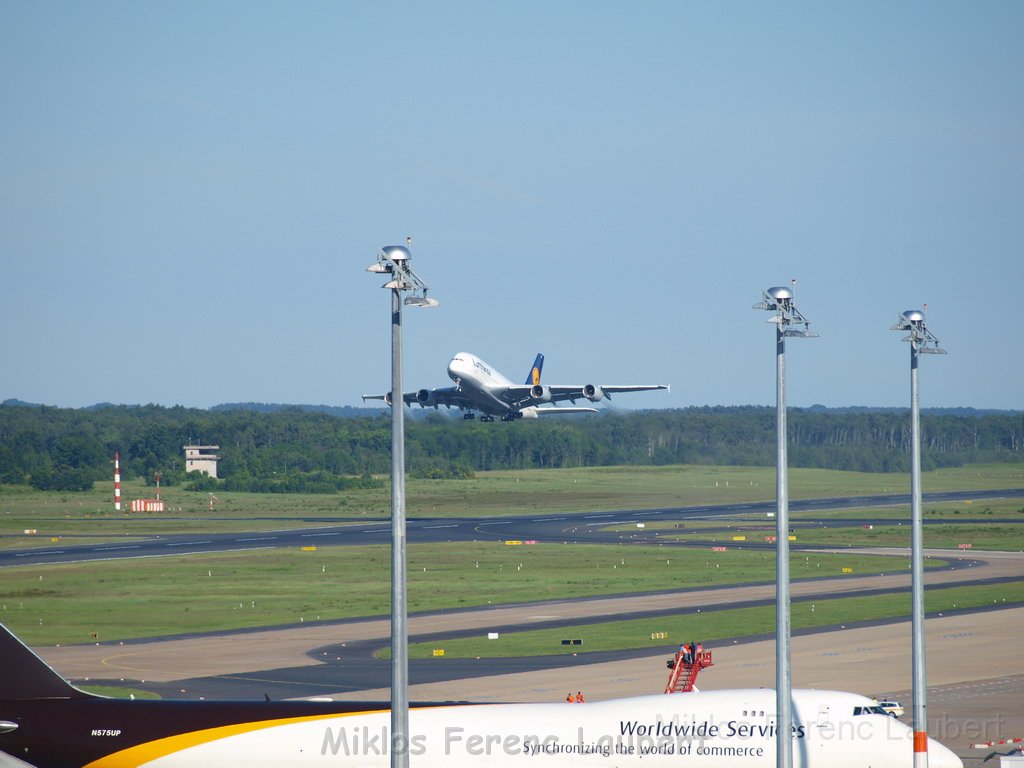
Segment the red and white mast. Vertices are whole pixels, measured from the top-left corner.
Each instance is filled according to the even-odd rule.
[[[114,503],[116,512],[121,510],[121,479],[119,463],[119,453],[115,451],[114,470]]]

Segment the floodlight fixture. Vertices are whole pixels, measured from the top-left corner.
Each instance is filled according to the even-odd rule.
[[[939,347],[939,339],[925,326],[925,313],[921,310],[907,310],[902,313],[895,324],[889,330],[910,331],[901,341],[910,342],[913,350],[920,354],[946,354],[946,350]]]
[[[794,303],[794,292],[790,287],[776,286],[763,291],[763,300],[753,305],[753,309],[772,311],[775,315],[767,319],[766,323],[777,324],[781,335],[787,337],[811,338],[819,336],[809,328],[810,322],[799,312]]]
[[[392,279],[385,283],[382,288],[398,291],[409,291],[414,292],[404,300],[405,306],[434,307],[439,306],[438,300],[427,297],[428,287],[412,270],[409,264],[412,258],[410,248],[405,245],[383,246],[378,253],[377,261],[366,267],[367,272],[392,275]],[[407,239],[407,245],[411,245],[411,239]]]

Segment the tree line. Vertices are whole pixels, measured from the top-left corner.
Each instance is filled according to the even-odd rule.
[[[349,418],[294,408],[264,412],[243,408],[232,410],[203,410],[180,407],[103,405],[84,410],[0,404],[0,484],[27,484],[39,489],[82,490],[111,477],[114,451],[120,452],[122,476],[150,481],[158,471],[165,484],[185,483],[194,488],[280,492],[332,492],[375,482],[371,475],[390,471],[390,420],[387,413]],[[481,423],[434,413],[407,422],[406,468],[415,477],[466,477],[479,470],[652,464],[773,465],[775,458],[775,411],[773,407],[743,406],[624,412],[502,423]],[[908,471],[910,433],[909,412],[893,410],[831,410],[817,408],[788,410],[790,466],[878,472]],[[922,466],[926,469],[978,461],[1021,461],[1024,449],[1024,412],[987,412],[969,415],[925,410],[922,416]],[[185,475],[182,447],[194,443],[220,445],[219,480]]]

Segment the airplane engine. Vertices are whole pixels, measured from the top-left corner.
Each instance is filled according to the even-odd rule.
[[[584,396],[589,400],[593,402],[597,402],[605,398],[606,396],[601,387],[590,384],[584,386],[582,391]]]
[[[386,393],[383,399],[388,406],[391,406],[393,401],[392,398],[390,391],[389,393]]]
[[[423,407],[438,406],[433,392],[427,389],[421,389],[417,391],[416,397],[417,403]]]
[[[532,398],[541,402],[550,402],[551,398],[551,389],[547,386],[538,384],[531,387],[530,394]]]
[[[522,409],[519,413],[519,418],[530,419],[536,419],[540,417],[535,406],[531,406]]]

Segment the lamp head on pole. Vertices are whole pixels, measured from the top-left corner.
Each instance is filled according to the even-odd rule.
[[[411,270],[409,263],[412,257],[410,249],[412,238],[406,238],[406,245],[391,245],[382,247],[378,253],[377,261],[366,268],[367,272],[392,275],[392,279],[385,283],[382,288],[400,291],[413,291],[412,295],[408,296],[404,299],[404,304],[408,306],[429,307],[439,306],[439,302],[435,299],[427,297],[428,286]]]
[[[792,288],[783,286],[776,286],[763,291],[763,300],[752,306],[753,309],[770,311],[776,313],[765,322],[778,325],[781,335],[788,337],[812,338],[820,335],[809,330],[809,322],[796,308],[794,302],[794,292]]]
[[[925,314],[923,310],[912,309],[904,311],[890,330],[906,331],[910,332],[901,341],[911,342],[913,349],[922,354],[946,354],[946,350],[939,348],[939,339],[928,330],[925,324]]]

